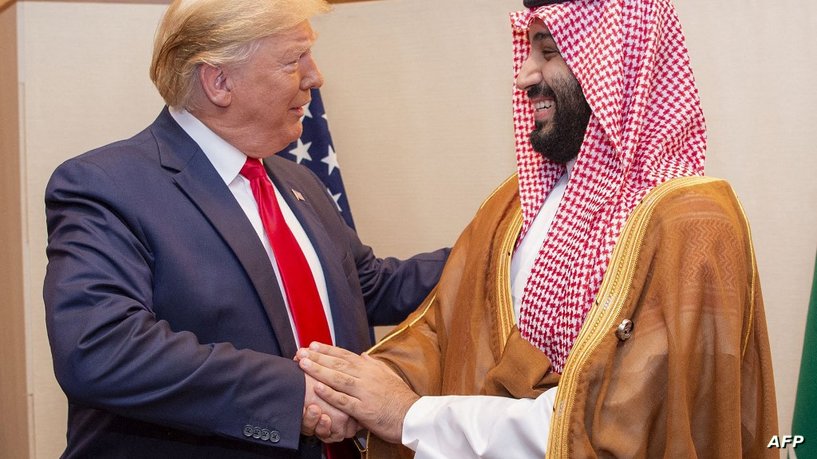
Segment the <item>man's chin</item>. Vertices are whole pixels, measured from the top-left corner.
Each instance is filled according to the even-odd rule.
[[[565,164],[577,156],[578,151],[571,151],[575,149],[566,148],[559,142],[554,142],[553,139],[548,139],[534,138],[532,135],[531,140],[531,146],[535,152],[539,154],[544,158],[560,164]]]

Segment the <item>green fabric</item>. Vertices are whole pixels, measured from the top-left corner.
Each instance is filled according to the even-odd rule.
[[[796,447],[795,452],[798,458],[817,458],[817,309],[817,259],[815,265],[815,270],[807,319],[803,349],[792,428],[792,435],[800,435],[804,436],[804,442]]]

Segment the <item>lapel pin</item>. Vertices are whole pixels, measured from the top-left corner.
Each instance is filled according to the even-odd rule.
[[[294,189],[291,189],[292,192],[296,199],[300,201],[305,201],[305,199],[303,195],[298,191]]]

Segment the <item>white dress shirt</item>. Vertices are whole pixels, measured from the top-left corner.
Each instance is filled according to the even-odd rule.
[[[216,134],[194,116],[185,110],[172,107],[168,110],[172,117],[191,138],[197,143],[236,199],[255,230],[269,258],[281,291],[296,343],[299,342],[298,333],[293,321],[277,264],[260,216],[257,204],[251,189],[249,180],[239,174],[248,157]],[[332,315],[330,310],[325,278],[320,261],[315,250],[303,228],[275,185],[271,182],[284,219],[302,250],[311,270],[324,309],[333,344],[335,340]],[[291,192],[294,190],[284,190],[284,192]]]
[[[548,441],[549,429],[557,388],[553,387],[535,399],[516,399],[492,396],[424,396],[412,405],[403,421],[402,443],[416,452],[415,459],[474,458],[540,458],[545,456]],[[519,317],[523,291],[548,232],[566,188],[575,159],[568,163],[566,172],[557,182],[540,209],[525,236],[517,246],[511,260],[511,290],[515,319]]]

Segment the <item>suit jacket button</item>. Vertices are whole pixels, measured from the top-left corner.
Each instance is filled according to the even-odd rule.
[[[280,433],[276,430],[271,430],[269,436],[269,441],[273,443],[278,443],[280,440]]]
[[[260,439],[263,441],[268,441],[270,438],[270,431],[267,429],[262,429],[261,432]]]
[[[253,430],[253,426],[249,425],[245,425],[243,431],[243,435],[246,437],[252,437],[254,429]]]

